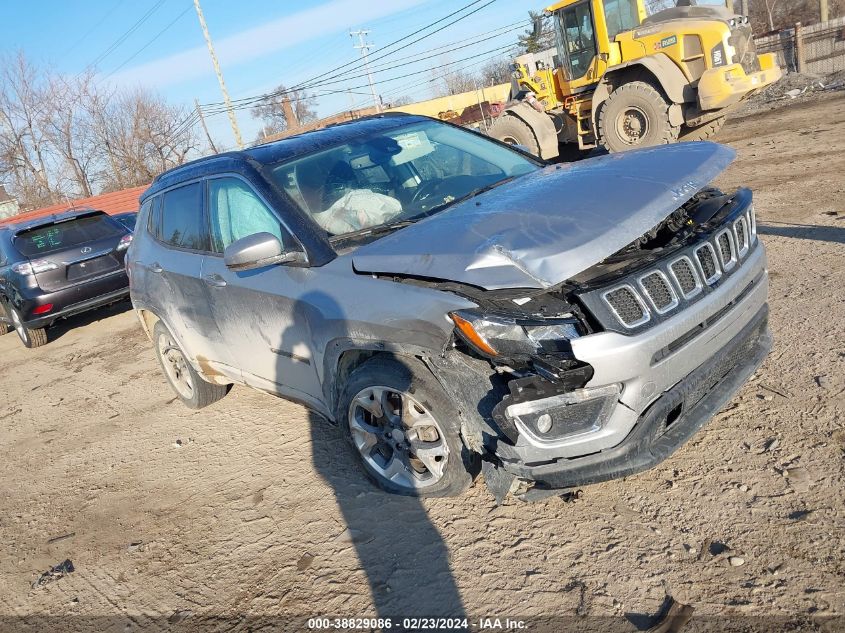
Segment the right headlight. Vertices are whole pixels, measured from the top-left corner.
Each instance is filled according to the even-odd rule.
[[[525,322],[503,316],[487,315],[471,310],[462,310],[449,314],[460,337],[475,350],[488,357],[526,357],[542,353],[551,353],[572,352],[568,341],[581,335],[577,318],[558,319],[541,322]]]

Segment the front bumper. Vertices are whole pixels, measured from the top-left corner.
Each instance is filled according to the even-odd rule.
[[[722,109],[737,103],[746,97],[780,79],[782,75],[782,71],[776,62],[775,54],[770,53],[758,55],[758,60],[761,70],[756,72],[747,73],[740,64],[734,64],[713,68],[704,72],[698,83],[698,90],[699,110],[704,111]]]
[[[767,325],[768,308],[764,304],[744,327],[723,347],[707,361],[654,401],[638,419],[634,428],[622,443],[610,449],[580,457],[559,459],[548,463],[534,465],[515,463],[504,463],[505,470],[516,476],[537,482],[535,487],[553,489],[575,487],[627,476],[651,468],[668,457],[687,441],[727,403],[762,362],[771,349],[772,338]]]

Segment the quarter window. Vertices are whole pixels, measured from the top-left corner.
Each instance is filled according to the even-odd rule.
[[[211,243],[213,252],[221,253],[233,242],[244,237],[263,232],[269,233],[278,238],[287,249],[293,248],[293,240],[289,238],[277,218],[252,189],[248,184],[237,178],[226,177],[209,180],[209,200]]]
[[[202,190],[199,183],[193,183],[169,191],[164,194],[162,204],[161,241],[176,247],[194,250],[207,250],[207,243],[202,204]]]

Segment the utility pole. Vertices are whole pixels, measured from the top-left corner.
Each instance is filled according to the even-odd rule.
[[[358,44],[353,44],[353,47],[360,50],[363,59],[374,104],[376,111],[380,113],[382,111],[380,101],[376,94],[373,80],[369,65],[368,56],[369,50],[373,45],[366,43],[365,38],[369,34],[370,30],[349,31],[349,33],[352,38],[358,37]]]
[[[232,105],[214,49],[210,35],[201,9],[199,0],[194,0],[194,4],[199,20],[208,48],[214,69],[217,76],[234,135],[235,140],[239,149],[243,149],[243,144],[238,125]]]
[[[828,0],[819,0],[820,16],[820,22],[827,22],[829,19],[828,4]]]
[[[195,98],[195,104],[197,113],[202,127],[212,150],[215,154],[219,153],[211,137],[204,118],[198,99]]]

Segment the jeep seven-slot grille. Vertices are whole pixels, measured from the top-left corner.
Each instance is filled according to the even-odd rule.
[[[631,288],[627,286],[623,286],[609,292],[605,295],[605,299],[619,320],[628,327],[635,327],[639,324],[648,320],[648,311]]]
[[[693,269],[693,265],[689,259],[685,257],[674,262],[670,267],[683,296],[686,298],[692,296],[699,287],[697,277]]]
[[[743,217],[734,222],[734,230],[737,242],[737,247],[740,256],[744,256],[748,248],[746,224],[745,218]]]
[[[727,270],[729,268],[733,265],[734,257],[733,245],[729,233],[726,231],[720,234],[717,239],[722,267]]]
[[[715,280],[718,276],[719,271],[717,265],[714,251],[710,244],[706,244],[696,251],[696,256],[700,265],[706,282],[713,283],[709,280]]]
[[[658,312],[664,312],[672,308],[676,301],[674,292],[662,272],[654,271],[642,277],[640,281],[642,287],[652,304]]]
[[[639,328],[656,318],[669,314],[717,284],[722,277],[741,265],[755,243],[756,239],[754,211],[752,207],[707,239],[688,247],[686,251],[666,261],[659,261],[634,278],[628,277],[607,288],[591,292],[588,296],[596,295],[597,307],[606,312],[609,307],[611,315],[607,315],[629,329]]]

